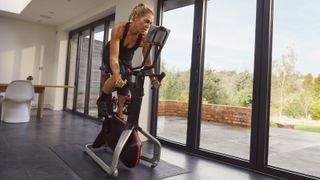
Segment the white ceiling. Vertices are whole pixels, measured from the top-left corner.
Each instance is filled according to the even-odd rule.
[[[24,10],[20,14],[16,14],[3,11],[0,11],[0,16],[6,16],[18,19],[44,24],[48,25],[57,26],[61,25],[76,17],[81,15],[86,12],[105,4],[107,0],[32,0]]]

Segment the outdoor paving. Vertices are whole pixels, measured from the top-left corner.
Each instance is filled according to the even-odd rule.
[[[269,153],[268,164],[272,166],[320,177],[320,133],[315,133],[292,129],[280,128],[270,128],[269,143]],[[242,158],[248,160],[250,151],[250,128],[246,127],[234,126],[220,123],[208,122],[202,121],[200,141],[200,148],[206,149]],[[186,118],[167,116],[160,116],[158,119],[158,128],[157,132],[159,136],[185,144],[187,123]]]

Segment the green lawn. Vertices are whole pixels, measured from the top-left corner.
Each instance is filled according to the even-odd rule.
[[[296,124],[295,126],[294,124],[294,129],[299,130],[310,132],[313,132],[320,133],[320,126],[316,126],[304,125],[300,125]],[[271,122],[270,127],[273,128],[278,128],[277,124],[273,122]]]
[[[301,125],[295,125],[294,129],[305,131],[311,132],[315,132],[320,133],[320,126],[315,126]]]
[[[270,125],[271,128],[277,128],[277,124],[273,122],[271,122]]]

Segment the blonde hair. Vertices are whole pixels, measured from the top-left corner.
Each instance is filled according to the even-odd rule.
[[[141,17],[149,13],[151,13],[153,16],[153,11],[147,7],[142,3],[140,3],[134,7],[131,12],[129,18],[129,22],[134,20],[135,17]]]

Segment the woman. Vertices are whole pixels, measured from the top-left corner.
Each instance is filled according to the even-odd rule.
[[[153,12],[143,4],[139,4],[134,7],[129,17],[129,23],[121,22],[117,24],[112,28],[111,35],[111,39],[105,47],[103,54],[103,60],[107,71],[113,75],[105,81],[102,94],[97,100],[98,112],[98,116],[103,117],[107,115],[108,105],[110,99],[107,98],[111,96],[110,94],[116,89],[118,93],[118,109],[117,116],[123,119],[124,117],[123,111],[125,99],[129,92],[129,87],[128,83],[130,76],[124,76],[125,72],[131,67],[131,65],[134,53],[139,47],[143,47],[143,53],[146,54],[148,48],[148,44],[144,42],[144,38],[147,32],[153,21]],[[160,82],[153,77],[150,77],[152,84],[155,88],[160,88]],[[148,55],[146,63],[144,66],[148,66],[152,64],[150,56]]]

